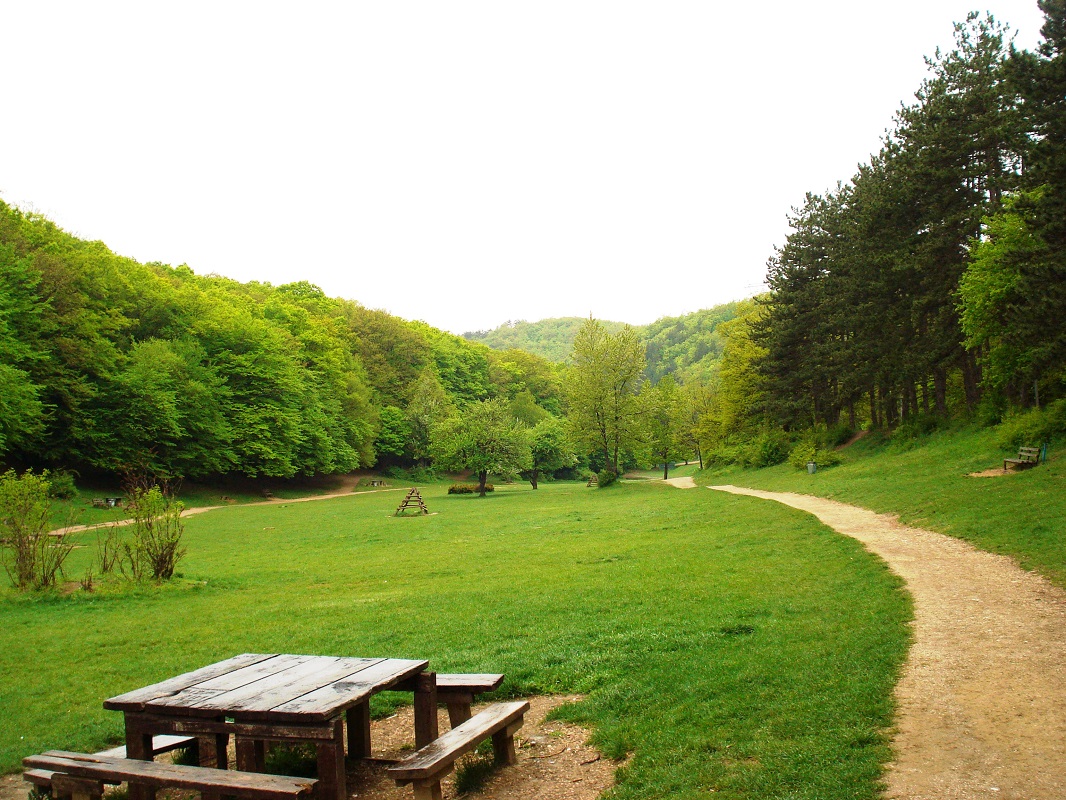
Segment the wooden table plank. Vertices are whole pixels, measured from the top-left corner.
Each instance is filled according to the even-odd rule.
[[[423,671],[429,665],[427,660],[386,659],[366,668],[285,703],[276,706],[268,711],[246,713],[242,711],[242,717],[246,716],[250,719],[263,718],[279,721],[319,720],[333,717],[370,694],[384,690]]]
[[[254,654],[246,653],[157,683],[104,700],[104,708],[109,710],[136,711],[143,710],[146,703],[161,697],[168,696],[201,682],[242,668],[275,657],[275,654]]]
[[[210,710],[217,713],[223,712],[228,716],[245,718],[249,712],[268,712],[277,706],[287,703],[327,685],[354,675],[384,660],[369,659],[317,657],[312,660],[304,662],[229,691],[208,697],[198,698],[195,707],[199,710]],[[352,702],[357,702],[362,698],[352,697]],[[168,703],[167,708],[174,708]]]
[[[254,685],[260,681],[296,668],[303,664],[313,661],[316,657],[310,656],[276,655],[275,656],[206,680],[171,694],[159,697],[144,704],[145,711],[161,713],[165,710],[169,713],[179,713],[197,715],[218,715],[216,707],[206,705],[219,696]]]

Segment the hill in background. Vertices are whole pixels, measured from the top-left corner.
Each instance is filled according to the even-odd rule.
[[[654,381],[667,374],[674,374],[681,380],[707,381],[721,357],[723,341],[717,327],[737,316],[738,303],[734,302],[676,317],[665,317],[647,326],[633,326],[647,346],[647,376]],[[484,344],[495,350],[519,349],[558,363],[569,360],[574,339],[586,319],[575,317],[563,317],[531,322],[523,321],[507,322],[492,330],[463,333],[464,338]],[[609,332],[616,333],[625,323],[609,321],[601,321]]]

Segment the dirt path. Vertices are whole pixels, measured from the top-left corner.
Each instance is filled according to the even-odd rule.
[[[900,524],[895,518],[833,501],[798,494],[770,492],[731,486],[714,486],[708,488],[777,501],[808,512],[837,531],[860,540],[904,579],[915,603],[914,643],[896,692],[898,702],[895,761],[889,765],[887,797],[899,800],[960,800],[964,798],[1000,798],[1004,800],[1060,800],[1066,797],[1066,594],[1037,575],[1023,571],[1009,558],[981,551],[960,540]]]
[[[355,496],[375,494],[381,492],[393,492],[406,490],[401,488],[370,489],[362,492],[355,492],[351,489],[339,492],[288,499],[277,498],[256,502],[240,504],[241,508],[255,506],[286,504],[307,502]],[[51,531],[52,535],[66,534],[101,528],[126,526],[133,523],[132,518],[85,525],[76,525]],[[186,508],[181,514],[183,518],[223,508],[234,507],[230,504]]]

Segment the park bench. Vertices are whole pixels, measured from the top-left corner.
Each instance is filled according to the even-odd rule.
[[[1029,447],[1020,447],[1017,458],[1011,459],[1005,459],[1003,468],[1005,471],[1011,468],[1021,470],[1036,466],[1039,462],[1040,454],[1039,448]]]
[[[450,724],[453,728],[471,718],[471,709],[475,696],[496,690],[503,683],[504,675],[500,674],[446,674],[438,673],[436,677],[437,695],[438,702],[447,704]]]
[[[441,779],[453,770],[455,761],[491,736],[496,764],[515,764],[514,734],[522,727],[524,714],[529,708],[529,702],[517,701],[491,705],[408,756],[386,771],[399,786],[412,785],[415,800],[442,800]]]
[[[194,748],[198,747],[198,741],[195,737],[174,735],[157,735],[152,738],[152,750],[153,756],[179,749],[190,747]],[[46,791],[51,791],[53,772],[42,769],[30,769],[23,773],[24,779],[34,784],[39,788]],[[116,758],[126,758],[126,749],[123,745],[98,752],[93,755]]]
[[[125,782],[152,790],[167,788],[196,791],[212,795],[222,795],[249,800],[292,800],[311,795],[316,781],[312,779],[262,774],[195,766],[178,765],[118,757],[62,751],[50,751],[25,758],[23,764],[32,771],[47,771],[51,773],[50,785],[54,797],[75,800],[99,800],[106,784],[119,784]]]

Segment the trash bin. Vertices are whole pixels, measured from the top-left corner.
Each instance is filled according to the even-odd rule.
[[[808,461],[807,464],[807,470],[809,474],[815,474],[817,469],[817,464],[813,461]]]

